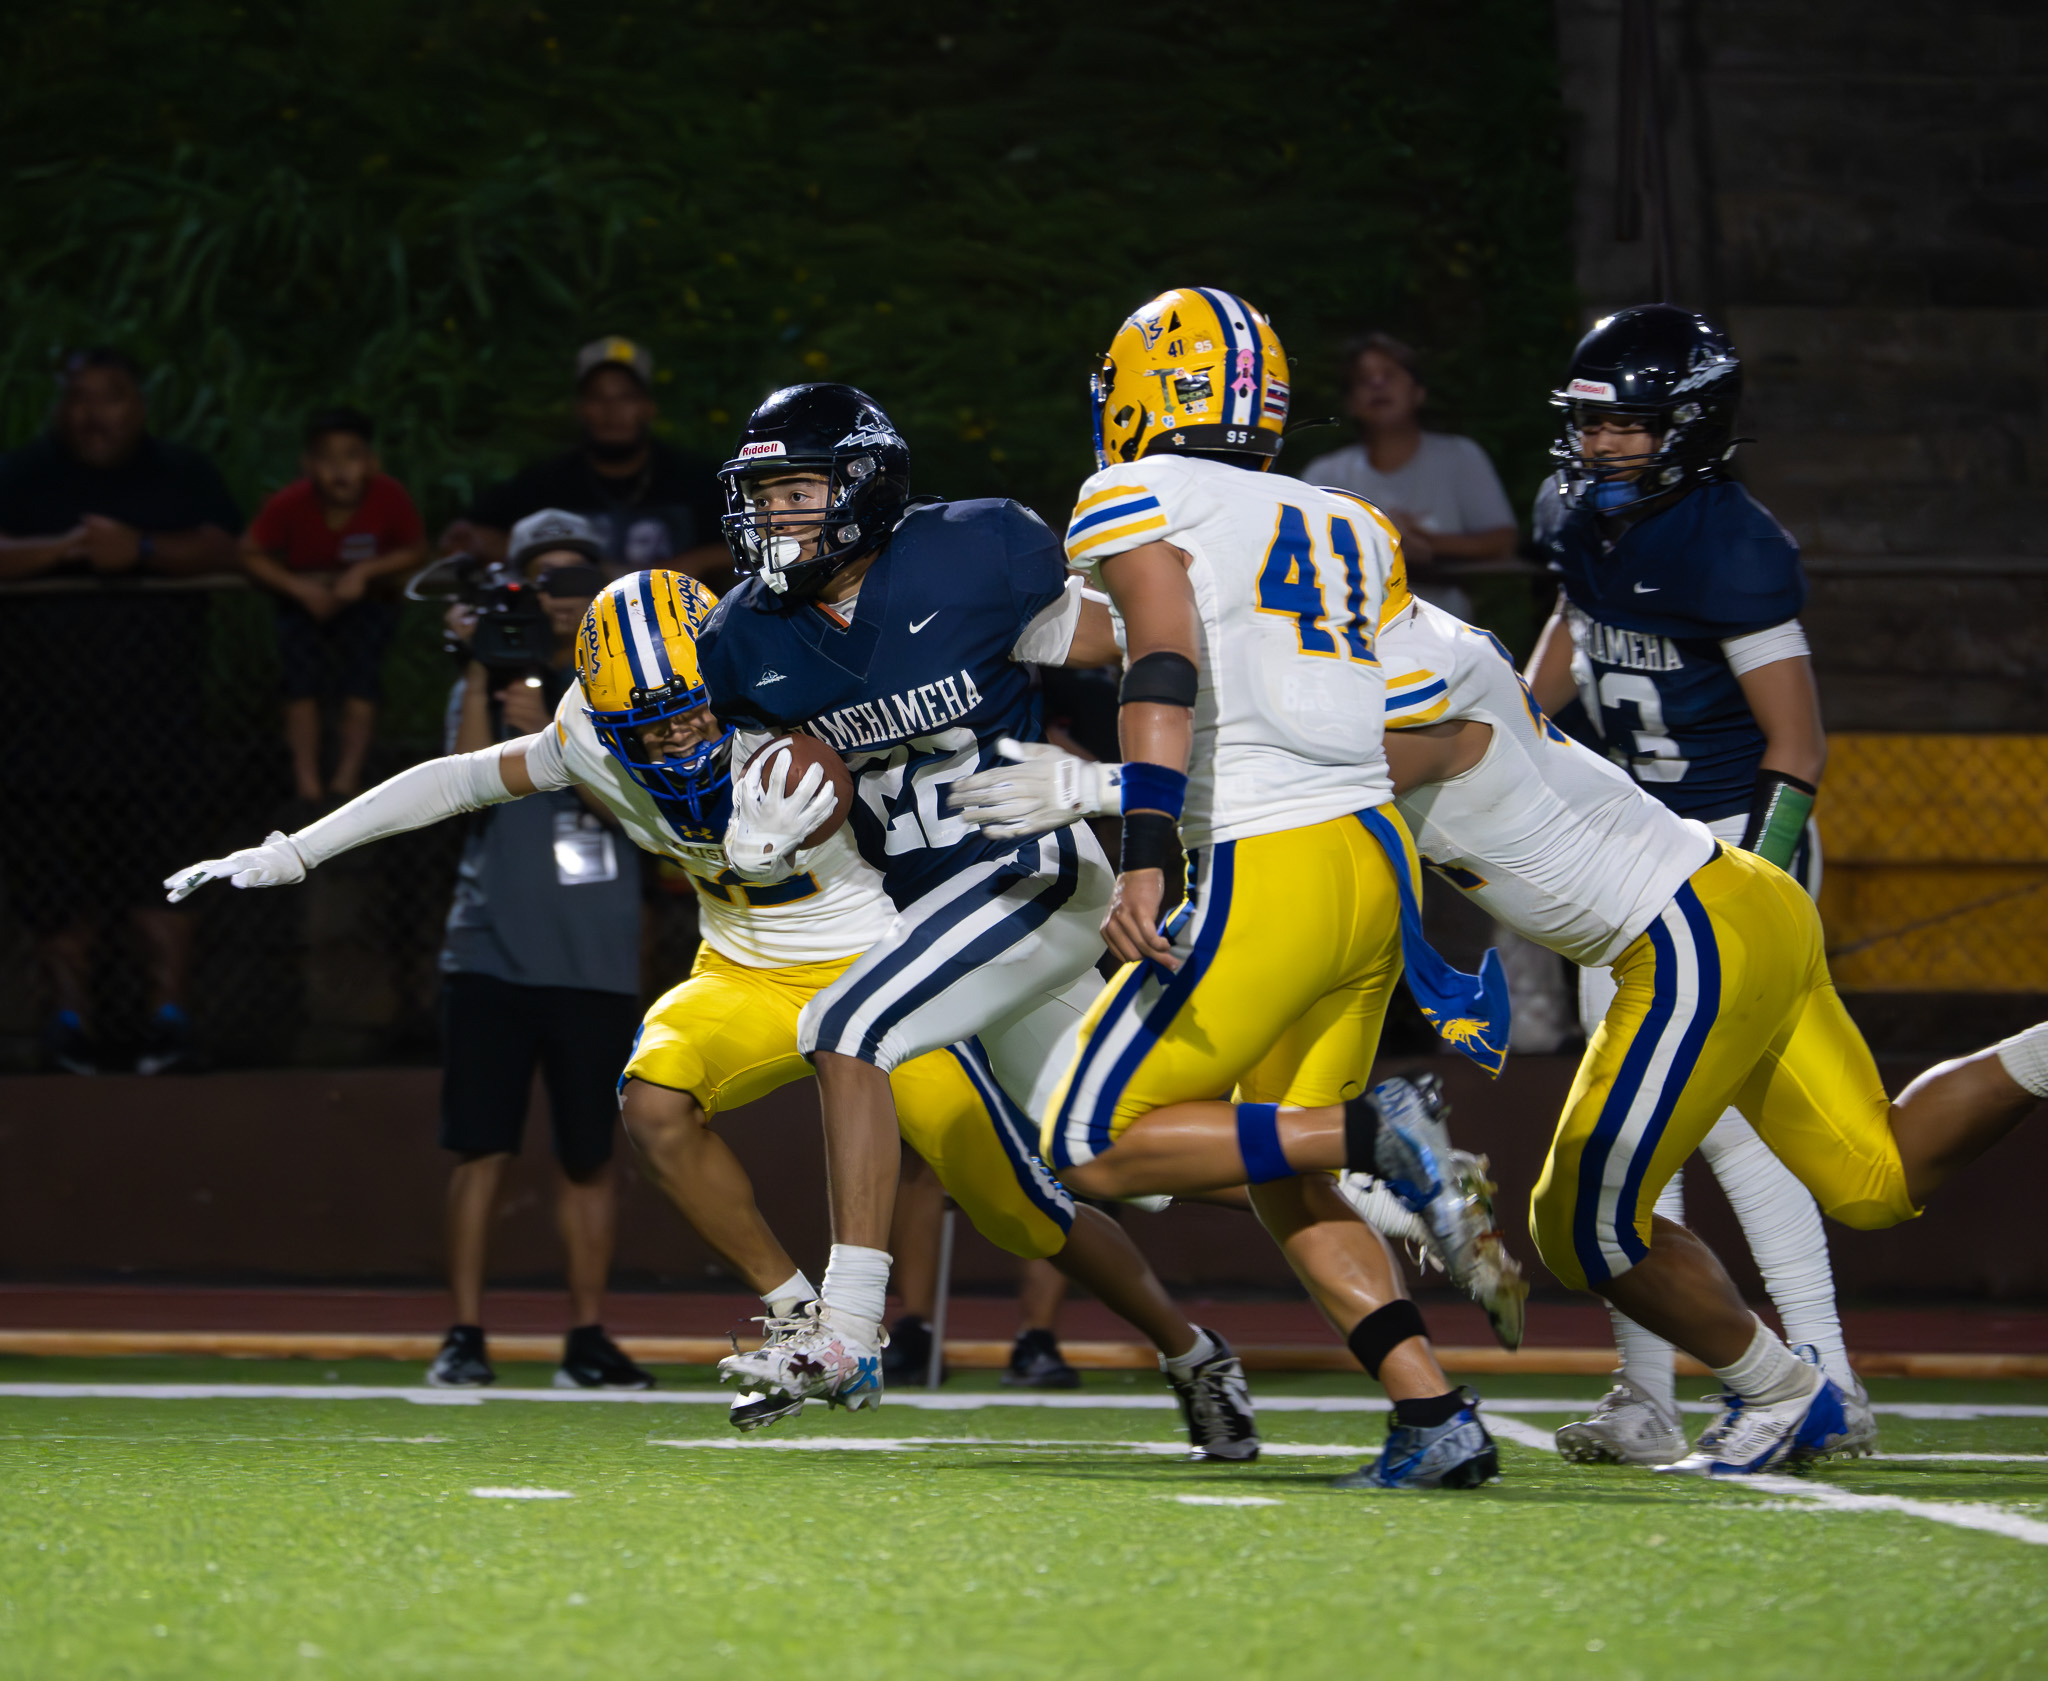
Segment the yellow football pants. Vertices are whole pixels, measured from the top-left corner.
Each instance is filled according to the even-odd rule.
[[[1074,1202],[1035,1155],[1037,1131],[1001,1091],[975,1048],[957,1045],[902,1064],[890,1077],[901,1134],[935,1170],[946,1189],[980,1232],[1008,1252],[1027,1258],[1045,1257],[1063,1249],[1073,1218]],[[725,958],[707,945],[701,946],[690,977],[653,1004],[642,1025],[623,1077],[689,1093],[709,1116],[735,1109],[814,1072],[797,1048],[797,1022],[804,1005],[846,971],[853,959],[769,969],[750,968]]]
[[[1684,885],[1661,915],[1613,964],[1617,995],[1588,1044],[1532,1202],[1531,1231],[1545,1264],[1563,1282],[1581,1289],[1623,1273],[1647,1255],[1656,1196],[1729,1107],[1734,1105],[1832,1216],[1857,1229],[1882,1228],[1916,1216],[1889,1121],[1890,1104],[1867,1046],[1843,1006],[1827,969],[1818,911],[1795,879],[1748,853],[1725,847]]]
[[[1402,967],[1399,888],[1386,852],[1355,816],[1193,850],[1190,859],[1189,911],[1171,938],[1182,966],[1171,974],[1150,963],[1127,965],[1101,994],[1082,1025],[1076,1054],[1043,1122],[1041,1150],[1056,1171],[1103,1154],[1139,1115],[1177,1102],[1230,1097],[1307,1108],[1358,1096],[1369,1077],[1387,1004]],[[1405,827],[1390,804],[1380,809],[1401,834],[1413,884],[1418,866]]]

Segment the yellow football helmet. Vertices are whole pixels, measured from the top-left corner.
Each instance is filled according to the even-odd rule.
[[[675,758],[651,759],[639,740],[638,730],[708,704],[696,643],[718,598],[700,582],[680,571],[656,570],[629,574],[599,592],[585,615],[575,649],[575,667],[588,716],[605,748],[643,788],[660,800],[681,799],[701,818],[703,798],[725,777],[731,730]]]
[[[1218,453],[1256,455],[1265,471],[1279,452],[1290,400],[1285,352],[1266,317],[1237,295],[1209,288],[1177,288],[1161,294],[1128,317],[1115,336],[1092,383],[1097,467],[1132,461],[1154,453]]]

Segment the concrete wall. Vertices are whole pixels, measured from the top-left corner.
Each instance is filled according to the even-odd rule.
[[[239,1282],[433,1280],[439,1276],[441,1203],[449,1161],[433,1144],[439,1077],[431,1071],[275,1071],[182,1079],[19,1077],[0,1082],[0,1273],[17,1278],[199,1279]],[[2039,1122],[1957,1180],[1926,1218],[1890,1233],[1834,1233],[1838,1278],[1846,1295],[1921,1292],[2017,1298],[2048,1297],[2048,1253],[2038,1241],[2038,1186],[2048,1179],[2048,1126]],[[1446,1077],[1462,1139],[1492,1155],[1510,1239],[1542,1281],[1525,1236],[1526,1206],[1574,1066],[1563,1058],[1515,1058],[1497,1085],[1462,1060],[1438,1056],[1423,1064]],[[720,1124],[754,1179],[764,1212],[814,1278],[827,1244],[815,1087],[790,1087]],[[1182,1288],[1293,1290],[1292,1274],[1248,1215],[1179,1206],[1160,1216],[1128,1215],[1128,1228],[1170,1283]],[[503,1281],[552,1279],[559,1271],[544,1115],[536,1114],[498,1210],[493,1273]],[[714,1258],[629,1165],[624,1188],[619,1274],[634,1283],[731,1287]],[[1692,1219],[1754,1292],[1742,1242],[1708,1175],[1694,1166]],[[955,1278],[965,1287],[1008,1288],[1017,1264],[963,1227]],[[1920,1065],[1886,1063],[1895,1090]]]

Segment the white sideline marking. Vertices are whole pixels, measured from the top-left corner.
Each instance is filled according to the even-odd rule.
[[[1961,1452],[1916,1452],[1912,1453],[1875,1453],[1865,1457],[1878,1461],[1916,1462],[2044,1463],[2048,1463],[2048,1454]]]
[[[734,1392],[728,1389],[617,1391],[541,1388],[509,1388],[466,1391],[396,1385],[168,1384],[18,1382],[0,1384],[0,1399],[290,1400],[398,1400],[418,1405],[477,1406],[492,1401],[580,1404],[729,1405]],[[998,1408],[1069,1410],[1173,1411],[1177,1404],[1169,1394],[937,1392],[890,1389],[885,1404],[914,1410],[956,1412]],[[1900,1402],[1873,1402],[1876,1413],[1921,1420],[2048,1419],[2048,1405]],[[1375,1414],[1390,1410],[1384,1397],[1272,1395],[1254,1397],[1259,1410],[1266,1413]],[[1592,1409],[1598,1398],[1498,1397],[1483,1400],[1485,1414],[1567,1414]],[[1679,1410],[1689,1413],[1718,1412],[1711,1402],[1683,1402]]]
[[[486,1499],[529,1500],[548,1500],[569,1499],[574,1497],[570,1491],[521,1487],[487,1487],[475,1487],[469,1491],[474,1497]]]
[[[974,1436],[873,1438],[837,1437],[766,1438],[729,1436],[691,1439],[650,1439],[649,1445],[682,1449],[762,1451],[832,1451],[907,1452],[938,1448],[973,1448],[1106,1451],[1128,1452],[1163,1457],[1188,1457],[1190,1450],[1186,1443],[1123,1440],[1011,1439]],[[1262,1457],[1332,1457],[1349,1459],[1370,1458],[1376,1449],[1339,1444],[1261,1444]]]
[[[1282,1505],[1282,1500],[1266,1497],[1187,1494],[1181,1494],[1172,1497],[1177,1503],[1193,1506],[1250,1507],[1270,1507]]]
[[[1925,1501],[1889,1495],[1864,1494],[1788,1476],[1760,1475],[1708,1479],[1715,1485],[1747,1492],[1768,1493],[1840,1511],[1895,1512],[1957,1527],[1996,1534],[2037,1545],[2048,1545],[2048,1523],[1982,1504]],[[1490,1426],[1495,1434],[1524,1446],[1555,1453],[1554,1439],[1541,1429],[1510,1418],[1495,1418]],[[1881,1457],[1934,1460],[1979,1458],[1994,1460],[2023,1457],[2033,1459],[2046,1456],[1959,1455],[1902,1455]]]

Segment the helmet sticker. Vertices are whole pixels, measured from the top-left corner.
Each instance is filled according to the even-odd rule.
[[[1737,370],[1738,364],[1735,358],[1703,346],[1695,349],[1688,361],[1688,377],[1672,387],[1672,395],[1699,389],[1725,378]]]
[[[1575,377],[1568,382],[1567,393],[1572,398],[1596,401],[1612,402],[1616,400],[1616,388],[1612,383]]]
[[[743,444],[739,451],[739,458],[743,460],[764,457],[780,457],[788,454],[785,444],[780,440],[763,440]]]
[[[900,445],[902,441],[898,434],[886,424],[872,419],[863,422],[859,427],[840,438],[834,447],[841,450],[894,445]]]

